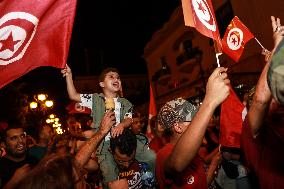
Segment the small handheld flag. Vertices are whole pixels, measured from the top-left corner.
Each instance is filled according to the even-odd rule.
[[[228,26],[225,34],[222,40],[222,42],[223,52],[227,54],[229,56],[236,62],[239,60],[243,52],[244,47],[248,41],[255,37],[254,36],[245,25],[241,22],[237,16],[235,16],[232,20],[230,24]]]

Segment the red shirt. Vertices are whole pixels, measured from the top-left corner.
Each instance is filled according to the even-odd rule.
[[[157,153],[156,164],[156,178],[159,185],[161,189],[167,188],[176,189],[207,189],[207,184],[204,163],[201,158],[197,155],[187,167],[185,170],[179,173],[175,174],[172,175],[171,178],[166,178],[165,174],[164,173],[164,163],[166,159],[171,153],[174,147],[175,146],[171,144],[167,144]]]
[[[153,150],[153,152],[154,150],[156,154],[164,145],[162,141],[159,137],[154,137],[149,144],[149,148]]]
[[[243,128],[241,137],[241,141],[242,149],[244,150],[245,158],[249,167],[252,171],[257,177],[261,189],[277,189],[284,188],[284,131],[284,117],[278,117],[278,119],[273,118],[270,122],[265,122],[256,138],[253,138],[250,127],[248,121],[248,115],[243,124]]]

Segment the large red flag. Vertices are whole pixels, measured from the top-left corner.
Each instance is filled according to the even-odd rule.
[[[152,117],[157,115],[156,105],[153,91],[152,86],[150,83],[150,95],[149,110],[149,119],[153,118]]]
[[[220,129],[219,144],[223,146],[230,147],[235,147],[239,148],[240,146],[240,137],[242,128],[242,124],[245,116],[246,116],[247,111],[245,107],[239,99],[231,87],[230,92],[230,94],[227,99],[223,102],[221,106],[220,125]]]
[[[0,4],[0,88],[19,77],[32,70],[40,66],[51,66],[61,68],[66,64],[70,40],[76,7],[76,0],[31,0],[25,1],[3,0]]]
[[[254,36],[245,25],[241,22],[237,16],[235,16],[232,20],[230,24],[228,26],[225,34],[222,40],[222,43],[223,51],[229,56],[237,63],[242,54],[245,44],[254,37]]]
[[[221,45],[221,41],[217,24],[215,16],[213,7],[211,1],[212,0],[182,0],[182,6],[183,10],[184,20],[186,26],[194,27],[202,34],[206,36],[215,40],[220,47]]]

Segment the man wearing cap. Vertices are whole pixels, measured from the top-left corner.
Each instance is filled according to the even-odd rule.
[[[158,116],[158,121],[160,126],[170,137],[170,142],[161,149],[157,154],[156,169],[156,177],[160,188],[188,188],[203,189],[207,188],[207,179],[212,179],[213,170],[218,166],[217,161],[212,161],[216,163],[209,168],[210,176],[206,176],[203,162],[198,155],[198,151],[201,144],[209,122],[217,106],[225,100],[229,94],[229,88],[227,84],[230,82],[226,73],[227,69],[220,67],[222,68],[216,68],[209,78],[206,88],[206,94],[203,102],[199,109],[185,100],[180,98],[167,102],[160,110]]]
[[[283,38],[284,32],[284,27],[280,25],[280,19],[278,18],[271,17],[274,34],[274,41],[275,47],[270,58],[264,68],[258,81],[252,103],[245,121],[244,121],[241,139],[242,145],[247,163],[253,174],[257,177],[257,181],[261,189],[276,188],[284,188],[284,152],[283,148],[284,144],[284,109],[283,107],[284,103],[283,99],[284,91],[283,85],[284,73],[283,64],[284,66],[284,42]]]

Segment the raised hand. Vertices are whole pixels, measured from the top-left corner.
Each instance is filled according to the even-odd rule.
[[[273,17],[275,16],[271,16],[271,20],[273,32],[274,32],[273,36],[274,42],[274,47],[277,47],[280,42],[283,38],[284,32],[284,26],[281,26],[280,19],[278,18]]]
[[[216,107],[220,104],[228,97],[229,93],[229,88],[228,83],[229,85],[230,81],[227,77],[227,72],[226,74],[227,69],[223,67],[218,67],[220,68],[216,68],[211,75],[208,80],[206,88],[206,95],[204,100],[208,100],[208,102],[211,102]]]
[[[63,73],[63,77],[67,76],[72,75],[72,72],[70,67],[66,64],[66,67],[62,69],[61,70],[62,75]]]

